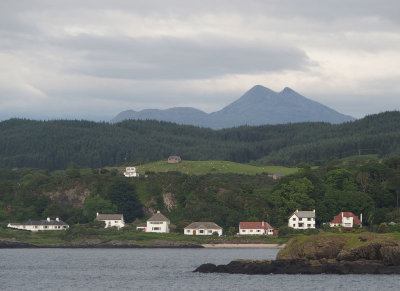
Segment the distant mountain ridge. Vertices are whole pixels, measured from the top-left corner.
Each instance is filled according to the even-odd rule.
[[[304,122],[326,122],[336,124],[355,120],[355,118],[340,113],[326,106],[302,96],[293,90],[287,87],[280,92],[276,92],[260,85],[256,85],[237,100],[220,110],[209,114],[197,109],[189,107],[176,107],[164,110],[154,109],[147,109],[140,111],[129,110],[121,112],[111,120],[111,123],[120,122],[127,119],[156,120],[174,122],[179,124],[192,125],[203,127],[207,127],[215,129],[228,128],[244,125],[253,125],[280,124]]]

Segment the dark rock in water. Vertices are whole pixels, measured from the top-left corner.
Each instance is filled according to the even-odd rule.
[[[236,260],[238,261],[233,261],[226,265],[220,265],[216,266],[212,264],[204,264],[197,268],[194,272],[207,273],[218,273],[241,274],[320,274],[324,273],[329,274],[400,274],[400,266],[391,266],[383,264],[381,261],[373,260],[369,261],[367,260],[347,261],[325,260],[286,260],[264,261],[246,261]]]

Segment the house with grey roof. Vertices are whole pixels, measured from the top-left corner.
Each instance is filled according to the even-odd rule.
[[[215,223],[213,222],[193,222],[184,228],[184,234],[187,235],[212,235],[217,232],[220,237],[223,233],[223,229]]]
[[[143,230],[146,232],[165,233],[169,233],[169,228],[170,220],[166,217],[159,211],[158,210],[156,214],[155,214],[147,220],[147,224],[146,229]]]
[[[46,220],[39,220],[37,221],[29,220],[25,223],[21,224],[17,223],[10,223],[6,226],[10,228],[17,229],[31,231],[37,231],[41,230],[45,231],[50,230],[65,230],[69,228],[69,225],[58,218],[58,216],[55,220],[51,220],[49,216]]]
[[[301,211],[297,210],[289,217],[288,222],[288,226],[295,229],[314,229],[315,227],[316,216],[315,209],[311,211]]]
[[[97,213],[95,220],[100,221],[104,221],[105,223],[105,228],[112,227],[116,227],[119,229],[125,226],[124,217],[123,219],[123,214],[101,214]]]

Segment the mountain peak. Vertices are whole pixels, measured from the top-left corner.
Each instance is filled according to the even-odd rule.
[[[238,99],[219,111],[208,114],[193,108],[172,108],[164,110],[143,110],[139,112],[127,112],[113,119],[112,122],[118,122],[124,119],[151,119],[167,121],[183,124],[195,125],[217,129],[245,125],[254,125],[277,124],[301,122],[319,122],[340,123],[355,120],[351,116],[347,116],[317,102],[309,99],[294,91],[293,89],[286,87],[279,93],[260,85],[255,85],[242,96]]]

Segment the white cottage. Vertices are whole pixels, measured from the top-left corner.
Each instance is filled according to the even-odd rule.
[[[239,235],[274,235],[274,228],[267,222],[263,221],[260,221],[256,222],[240,222],[239,225]]]
[[[194,222],[184,228],[184,234],[187,235],[213,235],[213,233],[218,233],[219,236],[221,236],[223,232],[223,228],[219,226],[213,222]]]
[[[104,221],[105,223],[105,228],[112,227],[116,227],[119,229],[125,226],[124,217],[123,219],[123,214],[101,214],[97,213],[95,220],[100,221]]]
[[[330,227],[339,226],[347,228],[351,228],[355,225],[359,226],[357,227],[362,227],[362,214],[360,214],[360,218],[359,218],[351,212],[342,212],[335,216],[334,218],[330,223]]]
[[[69,228],[69,225],[64,222],[58,218],[54,219],[56,220],[51,220],[49,216],[46,220],[44,220],[34,221],[30,220],[23,224],[15,223],[9,223],[6,227],[23,230],[34,231],[45,230],[43,231],[52,230],[65,230]]]
[[[123,173],[125,177],[139,177],[139,173],[136,172],[136,167],[126,167],[126,169],[124,173]]]
[[[302,211],[296,210],[289,218],[288,222],[288,226],[295,229],[314,229],[315,227],[315,209],[311,211]]]
[[[147,220],[147,224],[146,229],[143,230],[146,232],[165,233],[169,233],[169,228],[170,220],[158,211],[157,212],[157,213]]]

